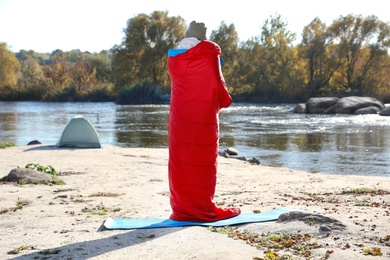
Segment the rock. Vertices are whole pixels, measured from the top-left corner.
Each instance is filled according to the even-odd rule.
[[[224,151],[223,152],[219,152],[220,157],[221,156],[225,156],[223,157],[228,158],[231,156],[229,154]]]
[[[355,114],[379,114],[377,113],[381,111],[377,106],[369,106],[371,107],[366,107],[358,109],[355,112]]]
[[[10,182],[16,182],[26,184],[45,184],[50,183],[54,180],[51,174],[46,173],[29,169],[23,168],[16,168],[11,170],[9,174],[2,179],[1,180],[1,181]]]
[[[247,161],[250,163],[256,165],[260,165],[261,164],[260,160],[256,159],[257,158],[253,158]]]
[[[296,105],[293,110],[293,113],[307,113],[306,104],[307,103],[300,103]]]
[[[380,108],[378,109],[383,111],[384,107],[383,103],[374,98],[370,97],[365,97],[352,96],[348,97],[340,98],[335,105],[328,109],[334,111],[336,112],[334,113],[345,114],[351,114],[355,113],[355,111],[362,108],[374,106]]]
[[[318,98],[310,98],[306,104],[307,109],[307,113],[313,114],[314,113],[322,113],[328,109],[333,106],[338,102],[339,98],[335,97],[320,97]]]
[[[42,143],[37,140],[32,140],[34,141],[30,141],[27,145],[35,145],[40,144]]]
[[[245,161],[247,161],[247,158],[245,156],[231,155],[227,152],[227,150],[222,151],[224,152],[219,152],[220,157],[221,156],[224,156],[226,158],[231,158],[240,160]]]
[[[383,110],[382,109],[379,113],[379,115],[384,116],[390,116],[390,106],[385,107]]]
[[[385,108],[384,104],[380,101],[374,98],[370,97],[365,97],[351,96],[349,97],[338,98],[336,97],[328,97],[310,98],[306,104],[306,113],[312,114],[316,113],[331,114],[355,114],[375,114],[381,111]],[[304,111],[304,104],[299,104],[294,108],[294,112],[298,113],[298,111]]]
[[[323,114],[336,114],[336,106],[334,105],[324,111]]]
[[[247,158],[244,156],[234,156],[229,158],[232,158],[243,161],[247,161]]]
[[[223,151],[225,152],[229,155],[238,155],[239,153],[237,149],[230,147],[229,147]]]
[[[280,215],[277,221],[278,222],[301,221],[309,225],[320,225],[319,231],[321,232],[325,232],[333,230],[342,230],[347,229],[345,225],[339,221],[335,219],[318,214],[317,214],[295,211],[287,213],[285,213]]]

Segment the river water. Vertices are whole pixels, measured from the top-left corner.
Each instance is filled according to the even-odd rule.
[[[349,175],[390,176],[390,117],[375,115],[319,115],[297,114],[292,113],[293,104],[278,105],[274,104],[234,104],[228,108],[221,110],[220,117],[220,151],[230,146],[235,148],[248,159],[256,158],[260,160],[262,165],[284,167],[312,172]],[[113,103],[69,103],[19,102],[0,102],[0,142],[10,141],[19,146],[24,145],[33,140],[38,140],[44,144],[56,144],[63,130],[70,119],[77,115],[82,115],[92,123],[99,134],[101,144],[128,147],[167,147],[167,124],[169,105],[117,105]]]

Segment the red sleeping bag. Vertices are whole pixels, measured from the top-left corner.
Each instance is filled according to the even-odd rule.
[[[240,210],[236,208],[218,208],[213,201],[216,185],[219,126],[218,115],[221,108],[229,106],[232,101],[225,84],[220,65],[220,59],[221,51],[218,45],[210,41],[202,41],[194,47],[178,55],[168,57],[168,66],[171,83],[171,95],[168,134],[169,132],[169,161],[168,165],[170,192],[170,202],[172,209],[171,219],[183,221],[209,222],[229,218],[240,214]]]

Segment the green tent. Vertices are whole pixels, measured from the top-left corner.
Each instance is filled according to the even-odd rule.
[[[101,148],[101,145],[99,139],[98,133],[94,127],[87,119],[80,115],[78,115],[71,119],[64,129],[60,138],[57,144],[58,147],[84,148]]]

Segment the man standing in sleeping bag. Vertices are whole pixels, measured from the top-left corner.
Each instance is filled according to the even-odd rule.
[[[232,101],[227,89],[221,70],[221,49],[216,43],[206,40],[206,28],[204,24],[193,21],[187,31],[186,36],[180,43],[179,49],[169,49],[168,54],[168,68],[171,81],[171,96],[168,132],[169,136],[169,161],[168,165],[170,193],[170,202],[172,209],[171,219],[181,221],[210,222],[233,217],[241,213],[239,208],[218,208],[213,201],[216,186],[217,174],[217,162],[219,138],[219,121],[218,117],[220,109],[229,106]]]

